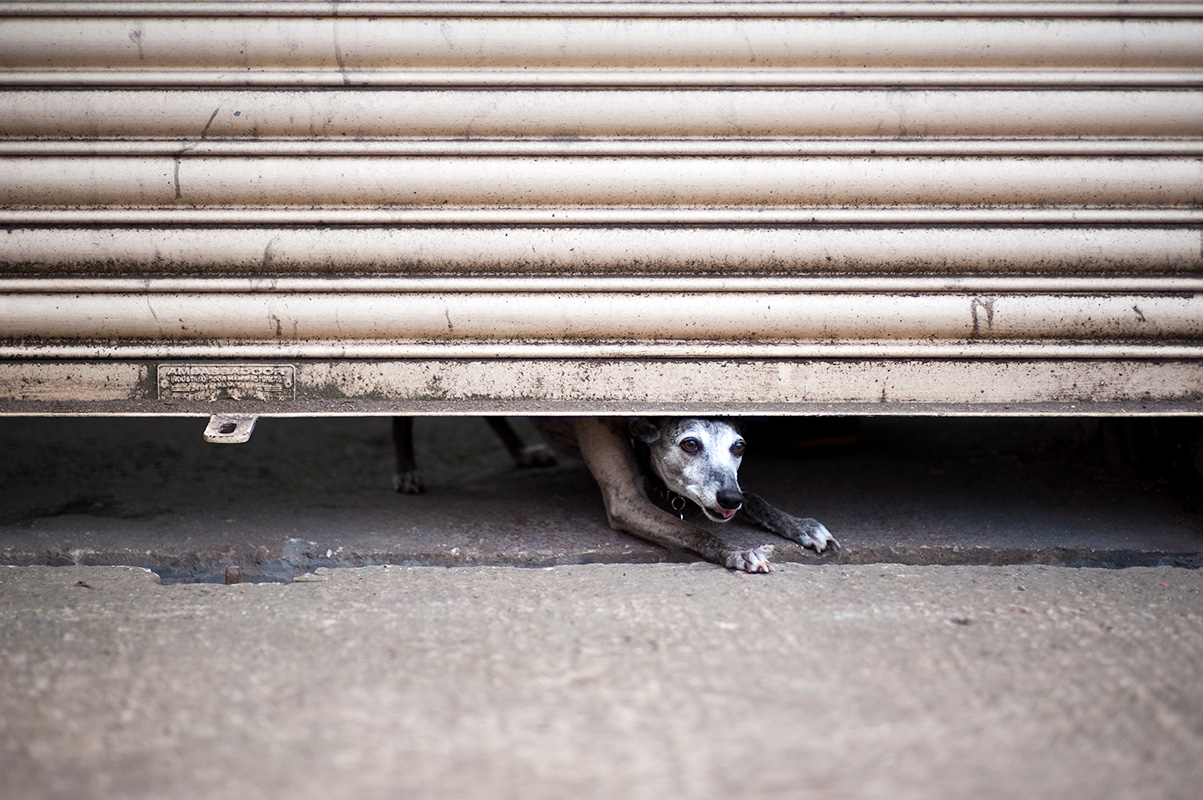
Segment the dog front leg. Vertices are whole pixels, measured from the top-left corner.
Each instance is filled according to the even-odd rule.
[[[745,491],[743,495],[744,502],[743,511],[758,524],[767,530],[782,537],[799,543],[804,547],[813,547],[817,552],[821,552],[830,544],[838,548],[838,543],[825,527],[815,519],[794,517],[776,508],[759,496]]]
[[[670,548],[690,550],[715,563],[746,572],[769,572],[772,545],[747,550],[734,549],[717,536],[669,514],[656,506],[646,495],[643,479],[628,437],[603,420],[595,418],[583,418],[577,421],[576,433],[582,456],[601,490],[610,526]]]

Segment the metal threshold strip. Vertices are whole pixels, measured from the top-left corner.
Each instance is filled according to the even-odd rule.
[[[238,418],[388,414],[505,414],[509,415],[634,414],[1082,415],[1087,414],[1164,415],[1198,414],[1202,368],[1197,359],[1033,359],[1029,360],[885,359],[610,359],[606,360],[540,359],[239,360],[229,358],[209,360],[76,361],[0,362],[0,415],[51,413],[58,415],[160,415],[234,418],[215,424],[214,435],[238,436]]]

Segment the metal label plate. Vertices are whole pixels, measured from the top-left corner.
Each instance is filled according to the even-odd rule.
[[[216,401],[238,401],[243,400],[268,401],[295,400],[295,367],[291,365],[237,364],[160,364],[157,369],[158,396],[160,400]]]

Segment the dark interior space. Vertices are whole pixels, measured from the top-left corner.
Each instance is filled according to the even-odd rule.
[[[203,418],[8,418],[0,419],[0,561],[13,565],[126,564],[151,568],[167,581],[218,581],[235,565],[249,581],[287,580],[319,566],[504,564],[525,566],[693,560],[608,528],[599,495],[583,463],[564,459],[555,467],[519,470],[480,418],[431,417],[416,420],[417,460],[428,491],[404,496],[391,490],[392,456],[388,417],[262,419],[246,445],[215,445],[202,442]],[[807,563],[1001,564],[1034,563],[1080,566],[1199,565],[1203,559],[1203,518],[1200,485],[1201,421],[1196,418],[794,418],[746,419],[747,450],[740,482],[796,515],[817,517],[840,540],[840,549],[820,555],[779,540],[773,560]],[[738,522],[714,526],[722,535],[753,546],[773,538]],[[539,440],[527,421],[516,420],[523,438]]]

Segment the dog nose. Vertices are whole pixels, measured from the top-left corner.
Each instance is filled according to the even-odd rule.
[[[734,510],[739,508],[742,504],[742,491],[729,489],[722,489],[716,495],[716,500],[720,508],[727,510]]]

